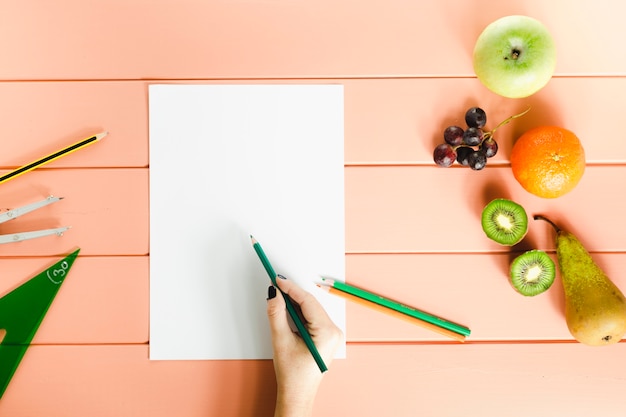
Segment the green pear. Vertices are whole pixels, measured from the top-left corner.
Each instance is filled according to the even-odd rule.
[[[626,333],[626,298],[595,262],[581,243],[572,233],[562,230],[554,223],[543,216],[535,215],[534,220],[540,219],[549,222],[554,228],[556,232],[556,246],[557,258],[565,295],[565,313],[567,325],[572,336],[581,343],[593,346],[602,346],[619,342]]]

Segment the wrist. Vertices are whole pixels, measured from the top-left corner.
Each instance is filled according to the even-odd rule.
[[[305,385],[300,380],[300,384],[296,383],[288,386],[279,386],[276,395],[276,406],[275,417],[303,417],[310,416],[313,411],[313,406],[321,378],[319,380],[309,381]]]
[[[275,413],[274,417],[307,417],[312,415],[313,406],[317,390],[317,386],[304,392],[290,392],[290,390],[280,391],[277,392]]]

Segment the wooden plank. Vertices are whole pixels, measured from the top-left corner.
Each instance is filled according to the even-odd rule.
[[[464,125],[464,112],[470,105],[480,105],[487,111],[490,128],[510,116],[531,107],[529,114],[498,130],[499,154],[489,161],[490,166],[508,164],[510,152],[515,139],[524,131],[534,126],[552,124],[568,128],[579,136],[585,148],[587,162],[591,164],[626,164],[626,141],[612,141],[608,147],[605,138],[612,138],[621,128],[620,98],[614,90],[626,90],[626,78],[561,77],[553,79],[546,88],[530,98],[521,100],[506,100],[487,91],[474,78],[285,80],[259,81],[236,80],[210,81],[204,80],[180,82],[186,84],[296,83],[300,84],[339,83],[345,86],[345,164],[400,164],[433,165],[432,151],[442,140],[442,132],[448,124]],[[4,123],[0,126],[0,136],[7,138],[0,156],[0,167],[11,168],[22,165],[99,131],[110,131],[109,135],[103,142],[53,162],[48,167],[66,168],[89,167],[148,167],[148,135],[146,99],[149,81],[112,82],[14,82],[0,83],[0,113],[5,115]],[[455,97],[455,104],[450,106],[450,97]]]
[[[470,327],[473,332],[467,341],[552,341],[573,340],[567,329],[564,319],[564,300],[559,276],[551,289],[540,296],[529,298],[517,294],[508,282],[508,266],[513,254],[389,254],[385,255],[347,255],[347,280],[351,283]],[[144,343],[148,341],[149,314],[148,309],[149,288],[148,256],[105,257],[80,257],[36,335],[34,344],[75,344]],[[352,303],[347,303],[347,342],[436,342],[451,342],[448,338]],[[3,274],[0,284],[0,295],[9,291],[54,261],[48,258],[0,258]],[[626,254],[603,254],[593,254],[596,261],[621,289],[626,292],[626,282],[620,274],[626,266]]]
[[[99,257],[84,256],[80,254],[54,300],[33,340],[33,344],[87,344],[144,343],[148,342],[149,304],[149,269],[147,256]],[[55,262],[57,258],[0,258],[0,268],[2,272],[0,283],[0,297]]]
[[[626,78],[600,78],[565,77],[553,78],[545,88],[529,98],[514,100],[508,100],[486,91],[477,79],[469,78],[397,79],[363,80],[337,80],[345,85],[345,159],[347,164],[419,164],[434,165],[432,157],[435,146],[443,142],[443,130],[450,125],[465,126],[464,115],[470,106],[481,106],[487,113],[487,129],[493,129],[497,124],[511,116],[522,112],[530,107],[530,111],[522,117],[498,129],[495,137],[499,145],[498,155],[489,160],[489,166],[509,164],[510,152],[515,141],[523,132],[535,126],[554,125],[569,129],[579,137],[585,149],[587,164],[626,163],[626,141],[611,140],[622,128],[621,97],[613,91],[626,91]]]
[[[564,316],[565,301],[559,272],[552,287],[546,292],[534,297],[524,297],[514,290],[509,281],[509,266],[511,261],[519,252],[507,254],[399,254],[377,255],[347,255],[346,260],[346,280],[353,284],[469,327],[473,331],[467,341],[548,341],[573,340],[567,328]],[[347,340],[351,342],[454,342],[446,337],[353,303],[346,303]],[[626,253],[594,254],[594,259],[617,286],[626,294],[626,278],[622,272],[626,267]]]
[[[347,359],[333,362],[317,397],[313,416],[343,415],[408,417],[418,415],[437,417],[462,415],[501,416],[506,409],[506,416],[550,415],[622,417],[623,413],[623,393],[626,387],[624,358],[626,343],[596,349],[572,343],[568,344],[371,345],[349,345]],[[189,417],[221,416],[254,417],[272,416],[275,394],[275,381],[271,361],[179,361],[157,362],[148,360],[148,347],[143,345],[121,346],[35,346],[29,350],[0,403],[0,415],[15,417],[42,415],[53,417],[91,416],[96,417],[150,415],[156,417],[178,415]]]
[[[511,14],[528,14],[544,22],[551,32],[558,48],[557,73],[565,75],[626,74],[626,56],[608,51],[620,51],[626,31],[621,21],[624,6],[612,0],[599,0],[593,3],[583,2],[530,0],[513,2],[442,0],[438,2],[408,2],[404,0],[378,0],[361,3],[327,0],[312,2],[235,0],[231,1],[157,0],[149,2],[117,0],[86,2],[78,0],[64,0],[52,3],[37,2],[35,12],[33,2],[11,2],[3,6],[0,16],[0,48],[3,52],[3,64],[0,68],[0,79],[78,79],[283,78],[397,76],[473,76],[471,55],[476,38],[486,25],[500,17]]]
[[[136,416],[140,415],[165,416],[179,415],[187,417],[202,416],[271,416],[275,395],[275,380],[271,361],[149,361],[147,345],[96,346],[33,346],[27,353],[0,403],[0,415],[16,417],[39,415],[45,410],[45,415],[70,417],[79,415],[102,416]]]
[[[531,415],[563,415],[581,417],[598,413],[615,417],[623,415],[622,393],[625,387],[623,355],[625,348],[624,344],[615,345],[607,349],[596,349],[577,344],[508,344],[504,345],[469,345],[421,346],[401,345],[381,346],[373,345],[350,347],[348,361],[338,361],[321,388],[315,412],[315,416],[336,415],[411,417],[417,415],[437,417],[466,415],[492,417],[500,416],[521,417]]]
[[[453,168],[425,167],[348,167],[345,171],[346,197],[346,252],[509,252],[510,248],[498,244],[488,239],[481,228],[480,217],[484,206],[495,197],[511,198],[524,206],[529,216],[539,213],[549,216],[563,228],[576,234],[590,251],[622,251],[626,249],[623,233],[626,228],[626,199],[615,190],[622,190],[622,182],[626,175],[626,166],[588,166],[581,181],[573,191],[557,199],[543,199],[529,194],[517,183],[508,167],[488,167],[482,171],[472,171],[464,167]],[[547,223],[530,220],[528,235],[516,248],[554,249],[554,233]]]
[[[61,82],[0,82],[0,112],[2,119],[0,126],[0,135],[3,139],[0,157],[0,168],[15,168],[29,163],[92,135],[105,131],[110,133],[102,142],[95,144],[50,163],[46,167],[64,168],[91,167],[146,167],[148,162],[147,109],[146,102],[147,88],[144,83],[104,82],[85,82],[81,83]]]
[[[64,197],[63,200],[1,225],[3,234],[65,226],[72,226],[62,237],[53,236],[3,245],[1,256],[44,256],[65,253],[76,247],[81,247],[81,255],[144,255],[148,253],[149,223],[148,170],[143,168],[130,169],[91,169],[37,170],[21,176],[2,185],[0,196],[3,210],[18,207],[46,198],[49,194]]]

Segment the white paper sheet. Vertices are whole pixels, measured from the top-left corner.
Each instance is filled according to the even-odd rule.
[[[322,292],[315,285],[321,275],[342,278],[344,271],[343,85],[150,85],[149,90],[150,150],[150,358],[157,360],[210,359],[268,359],[272,357],[270,334],[265,311],[269,279],[250,243],[251,234],[259,241],[277,272],[296,281],[320,300],[336,324],[345,331],[345,303],[341,299]],[[345,346],[337,356],[345,357]]]

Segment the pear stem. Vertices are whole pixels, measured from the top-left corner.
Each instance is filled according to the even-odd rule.
[[[557,233],[559,233],[561,230],[556,224],[549,219],[541,215],[534,215],[533,218],[535,220],[543,220],[549,223],[554,228]]]

